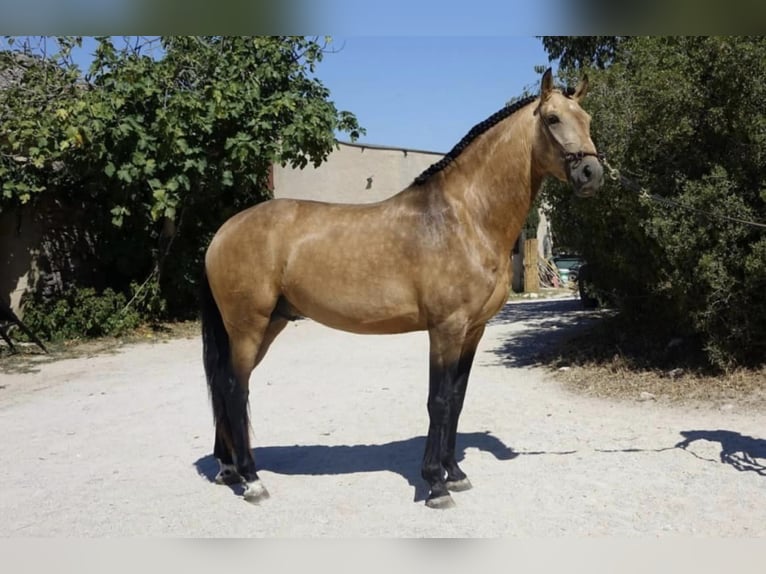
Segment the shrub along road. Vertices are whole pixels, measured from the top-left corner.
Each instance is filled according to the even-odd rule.
[[[0,492],[0,536],[429,536],[652,535],[764,536],[766,508],[766,413],[751,409],[671,407],[651,401],[606,400],[572,394],[532,363],[535,352],[599,317],[570,300],[511,302],[490,325],[480,346],[461,420],[458,448],[474,490],[453,494],[458,507],[443,512],[426,508],[419,469],[426,428],[427,338],[423,332],[397,336],[359,336],[333,331],[305,319],[289,326],[251,379],[251,399],[256,462],[272,498],[257,506],[246,504],[232,489],[209,482],[217,467],[211,455],[213,429],[201,361],[199,337],[124,346],[113,353],[34,363],[29,373],[3,372],[0,387],[0,457],[4,462],[3,488]]]

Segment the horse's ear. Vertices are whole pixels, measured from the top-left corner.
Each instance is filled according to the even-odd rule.
[[[577,87],[573,96],[574,100],[579,102],[584,98],[587,93],[588,89],[588,78],[585,74],[580,81]]]
[[[541,102],[546,100],[550,95],[554,87],[552,72],[551,68],[548,68],[543,75],[541,85],[540,98]]]

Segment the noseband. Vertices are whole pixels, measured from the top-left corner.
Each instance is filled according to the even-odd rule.
[[[605,159],[605,154],[601,152],[584,152],[580,151],[573,153],[563,153],[562,156],[565,161],[572,164],[580,162],[584,157],[588,156],[592,156],[597,158],[601,164]],[[554,137],[554,141],[558,142]],[[559,147],[563,147],[560,143]]]

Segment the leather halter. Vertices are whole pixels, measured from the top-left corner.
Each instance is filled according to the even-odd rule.
[[[589,156],[596,157],[601,164],[605,159],[605,154],[598,152],[587,152],[583,151],[573,152],[567,152],[563,144],[561,144],[552,131],[549,123],[545,115],[540,112],[541,100],[534,112],[534,113],[539,115],[542,122],[549,136],[560,149],[562,157],[567,164],[575,164],[580,162],[585,157]]]

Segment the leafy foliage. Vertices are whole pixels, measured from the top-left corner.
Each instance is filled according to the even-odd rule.
[[[315,72],[324,55],[327,43],[301,37],[192,37],[128,38],[121,44],[109,37],[100,37],[91,67],[83,78],[72,61],[71,50],[81,42],[78,38],[60,37],[35,46],[6,39],[8,49],[0,53],[0,123],[0,185],[3,191],[0,209],[12,209],[27,203],[54,203],[62,210],[76,210],[87,223],[101,284],[93,284],[100,291],[108,287],[127,294],[131,284],[149,277],[157,284],[143,291],[153,315],[190,316],[196,310],[196,285],[201,272],[204,249],[217,227],[235,212],[270,197],[268,178],[272,163],[301,167],[321,164],[335,146],[335,132],[347,132],[353,141],[362,131],[352,113],[337,110]],[[41,46],[56,45],[57,51],[51,57]]]
[[[593,137],[600,150],[607,152],[610,163],[650,192],[709,215],[651,201],[609,182],[598,197],[588,201],[574,200],[566,186],[552,184],[547,189],[557,243],[577,250],[590,262],[593,282],[601,294],[637,321],[656,326],[669,337],[685,337],[698,340],[712,365],[722,368],[763,361],[766,356],[766,235],[765,230],[721,219],[722,215],[766,222],[766,193],[763,181],[766,152],[766,114],[761,103],[766,100],[766,86],[760,80],[766,73],[766,40],[759,37],[628,38],[620,41],[613,63],[603,70],[588,69],[592,87],[586,106],[593,117]],[[579,72],[567,67],[562,74],[572,82]]]
[[[560,66],[566,69],[592,66],[603,68],[612,62],[623,38],[615,36],[541,36],[541,40],[550,60],[559,60]]]
[[[38,299],[28,302],[25,308],[24,322],[39,337],[54,341],[86,337],[119,336],[139,326],[142,320],[141,314],[135,309],[128,307],[125,296],[108,288],[100,295],[92,288],[80,288],[72,287],[55,299]]]

